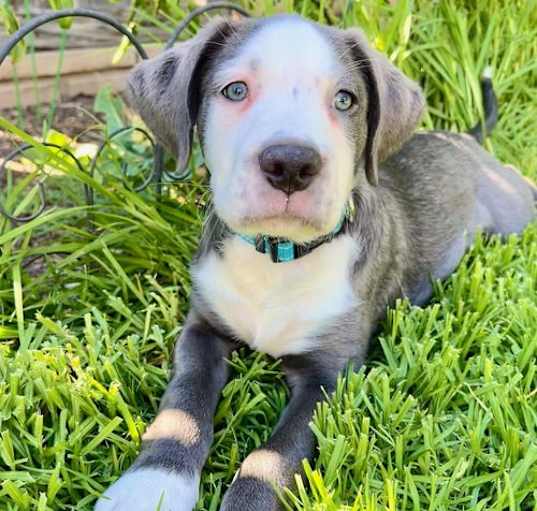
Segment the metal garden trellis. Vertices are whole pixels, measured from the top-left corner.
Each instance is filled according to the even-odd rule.
[[[152,183],[156,183],[158,195],[160,194],[162,178],[166,177],[170,182],[183,180],[189,176],[188,168],[179,173],[166,172],[163,167],[164,157],[164,148],[159,144],[154,142],[152,137],[142,128],[131,126],[125,126],[111,133],[101,142],[87,170],[80,161],[69,149],[53,143],[44,143],[40,145],[56,148],[74,161],[80,171],[89,173],[92,177],[96,169],[98,159],[105,147],[115,138],[129,131],[135,131],[140,133],[148,139],[153,149],[154,157],[152,169],[149,175],[134,191],[142,191]],[[138,54],[143,59],[147,60],[148,56],[143,46],[129,30],[112,17],[92,10],[80,8],[75,8],[51,12],[39,16],[30,21],[10,36],[0,49],[0,66],[19,41],[39,27],[47,23],[66,17],[83,17],[92,18],[109,25],[128,38]],[[200,7],[194,10],[180,22],[164,46],[164,50],[172,48],[181,34],[195,18],[210,11],[223,9],[236,12],[248,18],[249,13],[241,7],[229,2],[215,2],[208,5]],[[38,181],[37,185],[41,202],[36,212],[32,214],[23,216],[14,216],[8,213],[0,200],[0,214],[15,223],[22,223],[31,221],[41,215],[46,208],[46,193],[44,181]],[[7,164],[15,158],[32,147],[32,144],[24,144],[10,152],[0,164],[0,179],[4,174]],[[88,185],[84,184],[85,201],[89,205],[94,205],[93,191]]]

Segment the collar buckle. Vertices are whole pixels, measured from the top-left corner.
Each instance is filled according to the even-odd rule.
[[[264,254],[266,253],[265,246],[265,238],[263,235],[259,234],[255,237],[255,247],[256,251],[261,253]]]
[[[277,239],[278,238],[267,238],[266,241],[269,248],[269,251],[271,259],[273,263],[277,263],[280,262],[279,257],[279,243]]]

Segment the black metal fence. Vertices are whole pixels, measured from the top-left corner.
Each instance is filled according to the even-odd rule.
[[[179,172],[167,172],[164,167],[164,150],[162,146],[154,141],[150,134],[142,128],[133,126],[125,126],[110,133],[103,139],[89,165],[85,167],[78,158],[68,148],[52,143],[42,143],[43,146],[55,148],[73,161],[81,172],[87,172],[92,178],[99,169],[99,158],[106,147],[116,138],[129,132],[137,132],[147,138],[153,151],[153,162],[151,170],[142,183],[135,187],[135,191],[142,191],[152,184],[156,184],[156,191],[160,196],[161,190],[161,185],[164,179],[168,182],[175,182],[182,181],[189,177],[190,172],[188,167]],[[112,17],[92,10],[77,8],[46,13],[33,19],[10,36],[0,49],[0,66],[12,50],[22,39],[42,25],[60,19],[70,17],[83,17],[92,18],[110,26],[126,37],[135,49],[140,58],[147,60],[148,56],[143,46],[136,38],[133,33]],[[227,2],[215,2],[194,10],[179,23],[164,46],[164,50],[171,49],[182,33],[194,19],[210,11],[219,10],[233,11],[247,17],[249,13],[240,6]],[[37,185],[39,194],[40,204],[35,212],[31,214],[18,216],[10,215],[0,200],[0,214],[15,223],[22,223],[31,221],[41,215],[46,208],[46,186],[44,181],[38,181]],[[32,148],[32,144],[23,144],[12,151],[4,158],[0,166],[0,183],[4,176],[7,164]],[[94,194],[90,186],[84,183],[84,197],[87,205],[94,205]]]

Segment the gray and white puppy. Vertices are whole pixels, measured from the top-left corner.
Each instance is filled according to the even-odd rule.
[[[128,84],[133,103],[149,127],[176,156],[181,169],[189,159],[194,126],[198,131],[211,178],[214,206],[207,221],[198,254],[192,266],[193,291],[189,316],[176,346],[174,371],[157,417],[143,437],[143,450],[133,465],[99,500],[97,510],[154,510],[190,511],[197,501],[200,476],[213,437],[212,419],[220,392],[227,379],[226,359],[240,342],[281,359],[293,395],[268,444],[249,454],[223,500],[222,510],[259,511],[280,509],[274,488],[290,485],[304,458],[312,458],[315,444],[309,424],[316,403],[334,388],[337,375],[352,361],[355,368],[363,363],[369,341],[387,309],[398,297],[407,296],[415,304],[424,304],[432,294],[432,280],[451,274],[478,230],[500,234],[519,233],[535,216],[536,189],[515,171],[500,164],[467,135],[440,133],[413,134],[425,104],[420,88],[395,68],[386,58],[369,47],[361,31],[327,28],[292,15],[241,21],[217,20],[201,30],[195,38],[135,67]]]

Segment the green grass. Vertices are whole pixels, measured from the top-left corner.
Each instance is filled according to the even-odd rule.
[[[50,176],[51,201],[61,201],[67,191],[77,208],[55,207],[37,220],[16,227],[0,219],[0,510],[35,510],[90,509],[98,494],[132,462],[139,448],[140,437],[156,411],[169,374],[172,348],[187,308],[190,286],[187,266],[196,246],[207,189],[202,178],[170,188],[161,204],[150,191],[136,195],[118,179],[92,179],[78,170],[68,159],[45,148],[0,117],[0,126],[35,144],[34,157],[61,171],[66,177]],[[289,510],[535,510],[537,506],[537,227],[534,223],[521,238],[511,237],[507,243],[478,241],[452,278],[437,285],[432,305],[420,309],[401,302],[389,314],[366,368],[341,380],[331,401],[319,406],[312,427],[319,443],[318,456],[295,491],[284,496]],[[399,1],[393,6],[377,1],[330,4],[322,12],[315,3],[284,1],[276,9],[267,3],[251,5],[258,14],[290,9],[341,26],[362,25],[375,44],[425,87],[430,109],[423,126],[463,131],[474,123],[480,112],[479,76],[485,66],[492,65],[501,108],[500,124],[486,146],[502,160],[516,165],[537,180],[537,1]],[[215,440],[204,472],[199,509],[214,511],[245,454],[266,440],[289,396],[276,360],[244,350],[232,358],[233,378],[225,389],[215,419]],[[22,187],[10,174],[2,197],[12,211],[31,208],[32,195],[24,206]],[[94,188],[99,206],[89,210],[81,205],[81,180]],[[42,269],[36,275],[30,262],[38,256]],[[160,20],[171,27],[169,14]]]

